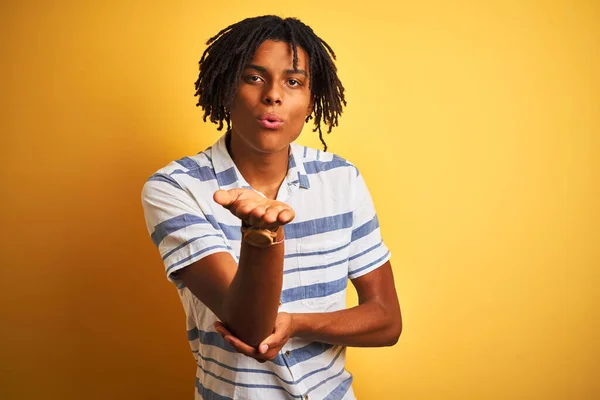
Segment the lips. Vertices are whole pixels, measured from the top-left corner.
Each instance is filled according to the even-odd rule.
[[[266,113],[261,115],[261,116],[257,118],[260,125],[267,129],[278,129],[283,123],[283,122],[280,117],[276,114],[272,113]]]

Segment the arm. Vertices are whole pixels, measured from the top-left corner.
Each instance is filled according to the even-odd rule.
[[[276,317],[282,285],[284,248],[282,243],[265,248],[257,248],[243,242],[238,266],[230,254],[223,252],[213,254],[201,259],[178,271],[179,277],[195,296],[207,306],[241,339],[250,344],[255,346],[272,332]],[[226,192],[222,191],[215,192],[214,200],[226,208],[239,218],[250,222],[252,226],[273,228],[291,221],[294,216],[293,210],[283,203],[263,198],[252,190],[242,189],[234,189]],[[279,229],[277,241],[283,241],[283,229]]]
[[[377,260],[389,260],[389,251],[382,240],[374,204],[362,175],[356,174],[349,190],[354,199],[353,223],[348,263],[348,274],[358,293],[359,305],[352,308],[331,313],[303,314],[293,314],[294,334],[305,339],[350,346],[383,346],[396,344],[402,329],[402,320],[393,278],[393,274],[390,262],[388,261],[376,268]],[[370,272],[362,273],[365,269]]]
[[[181,271],[180,276],[185,285],[205,304],[241,339],[255,347],[271,333],[276,319],[283,278],[283,261],[284,251],[282,243],[265,248],[256,248],[242,241],[239,266],[228,253],[217,253],[200,260]],[[219,191],[215,193],[214,200],[226,208],[239,218],[249,222],[252,226],[274,228],[292,220],[294,216],[293,210],[283,203],[267,199],[250,190],[244,189],[235,189],[228,191]],[[277,241],[283,241],[283,229],[280,229]]]
[[[272,332],[277,312],[283,277],[283,244],[274,245],[265,249],[255,248],[243,242],[241,250],[239,267],[229,253],[217,253],[204,258],[179,271],[179,277],[195,296],[214,312],[217,317],[238,337],[245,342],[255,346]],[[278,242],[282,239],[281,233]]]
[[[315,341],[347,346],[369,347],[394,345],[398,341],[402,328],[402,318],[393,279],[393,273],[389,261],[372,272],[351,281],[357,290],[359,298],[359,305],[352,308],[329,313],[312,313],[292,314],[292,335]]]
[[[325,313],[290,314],[281,312],[276,319],[274,332],[256,348],[249,346],[217,322],[215,326],[218,332],[241,353],[260,360],[272,359],[290,337],[296,336],[311,340],[350,346],[379,346],[392,345],[398,341],[402,328],[402,321],[390,263],[386,262],[378,268],[372,267],[376,260],[389,258],[389,251],[382,242],[377,218],[372,200],[362,176],[357,175],[352,192],[355,204],[348,273],[359,295],[359,305],[351,309]],[[373,269],[364,275],[357,277],[365,268]]]
[[[350,309],[327,313],[303,313],[291,314],[283,312],[278,314],[273,333],[263,341],[258,347],[248,345],[233,334],[220,322],[215,322],[215,328],[238,352],[262,362],[274,359],[290,337],[300,337],[310,340],[345,346],[366,347],[392,346],[397,342],[402,330],[402,319],[399,305],[393,281],[393,275],[390,263],[386,261],[384,265],[369,273],[352,281],[359,294],[359,305]]]

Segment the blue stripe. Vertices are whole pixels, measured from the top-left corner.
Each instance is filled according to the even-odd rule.
[[[215,245],[208,247],[204,248],[197,252],[179,261],[172,264],[167,267],[166,272],[167,274],[175,267],[185,263],[190,260],[204,253],[213,249],[220,249],[229,250],[229,247],[224,245]]]
[[[237,173],[235,171],[235,167],[230,167],[229,169],[216,173],[213,167],[209,166],[200,166],[194,161],[188,158],[184,158],[176,162],[187,168],[189,171],[184,171],[179,169],[172,172],[171,174],[186,174],[203,182],[217,179],[219,186],[226,186],[238,181]]]
[[[344,167],[350,167],[356,169],[356,167],[340,157],[334,155],[331,161],[314,161],[304,162],[305,170],[307,174],[315,174],[337,168]]]
[[[355,241],[369,234],[379,227],[378,219],[376,214],[372,219],[361,226],[353,230],[351,240]]]
[[[343,291],[347,286],[347,282],[348,278],[346,276],[341,279],[329,282],[318,283],[310,285],[291,288],[283,290],[281,294],[281,299],[282,303],[286,303],[304,299],[320,297],[324,297]]]
[[[319,383],[308,389],[307,394],[311,392],[320,386],[331,380],[336,378],[345,372],[345,368],[343,365],[341,371],[336,374],[325,379]]]
[[[200,383],[199,378],[196,378],[196,387],[199,393],[202,397],[205,400],[233,400],[232,398],[223,396],[216,393],[205,387]]]
[[[241,240],[241,230],[240,232],[241,224],[241,220],[239,225],[229,225],[223,224],[218,222],[213,215],[208,214],[206,217],[213,227],[223,232],[228,240]]]
[[[185,174],[199,180],[203,182],[205,181],[216,180],[217,178],[212,168],[208,166],[203,166],[201,167],[197,166],[196,168],[188,171],[184,171],[179,169],[172,172],[171,175],[180,174]]]
[[[349,256],[349,261],[353,260],[379,247],[383,244],[383,241],[380,241],[379,243],[361,252],[350,257]]]
[[[221,187],[230,185],[238,180],[237,174],[235,171],[235,167],[231,167],[228,169],[220,172],[216,174],[216,177],[218,181],[219,186]]]
[[[287,380],[283,378],[276,373],[272,371],[268,370],[245,368],[236,368],[220,362],[215,359],[209,357],[205,357],[197,351],[191,351],[201,357],[205,361],[214,363],[219,366],[235,372],[254,373],[272,375],[276,377],[283,382],[287,384],[297,384],[309,377],[317,373],[325,371],[331,368],[342,353],[345,347],[340,347],[337,353],[330,363],[326,366],[312,371],[307,373],[297,380]]]
[[[319,355],[334,347],[333,345],[319,342],[312,342],[305,346],[292,350],[289,357],[286,356],[287,360],[284,360],[283,356],[280,352],[271,362],[279,366],[286,367],[290,367]],[[186,332],[189,341],[198,340],[204,345],[208,345],[217,347],[221,349],[232,353],[236,353],[236,351],[230,344],[225,341],[221,335],[216,332],[198,330],[198,328],[194,328]]]
[[[188,341],[192,341],[198,339],[202,344],[207,345],[218,347],[226,351],[234,353],[237,351],[227,342],[226,342],[220,334],[216,332],[207,331],[203,331],[196,328],[187,331]]]
[[[232,367],[226,364],[220,362],[215,359],[209,357],[205,357],[201,355],[197,350],[192,352],[195,353],[201,358],[205,361],[214,363],[223,368],[228,369],[232,371],[238,372],[253,373],[272,375],[276,377],[283,382],[289,384],[293,384],[298,382],[292,380],[287,380],[280,377],[279,375],[272,371],[268,370],[241,368]]]
[[[333,366],[335,362],[344,351],[346,347],[340,346],[339,350],[328,366],[320,368],[306,374],[299,379],[296,383],[300,382],[306,378],[315,374],[321,372],[328,370]]]
[[[213,215],[209,214],[204,216],[206,219],[195,215],[186,213],[163,222],[156,227],[155,232],[151,235],[153,242],[156,238],[155,246],[169,234],[177,230],[191,225],[200,223],[205,224],[210,223],[215,230],[223,232],[228,240],[241,240],[241,236],[240,225],[230,225],[219,223]]]
[[[163,239],[170,234],[176,231],[185,227],[197,224],[206,224],[210,222],[198,216],[191,214],[186,213],[159,223],[155,228],[151,236],[153,242],[157,247]]]
[[[205,234],[207,235],[198,236],[190,239],[169,251],[163,256],[162,257],[163,261],[176,251],[188,245],[197,240],[208,237],[217,237],[221,238],[223,237],[219,234]],[[232,250],[231,246],[227,246],[227,249]]]
[[[291,150],[290,153],[288,160],[288,172],[289,170],[290,169],[296,167],[295,158],[293,157],[293,153]]]
[[[385,255],[374,261],[362,267],[352,271],[349,271],[349,275],[353,275],[366,269],[382,261],[387,257],[390,255],[389,249]]]
[[[182,189],[178,182],[173,178],[170,176],[166,174],[160,173],[155,173],[147,180],[150,181],[158,181],[167,183],[178,189]]]
[[[309,180],[307,175],[299,174],[298,176],[300,183],[300,187],[305,188],[310,188],[310,185]]]
[[[293,398],[297,398],[302,399],[304,395],[295,395],[290,392],[285,388],[281,386],[274,385],[256,384],[252,384],[235,382],[228,379],[222,377],[206,369],[199,365],[198,364],[198,368],[202,370],[206,374],[221,381],[229,384],[234,386],[250,388],[257,389],[273,389],[283,391]]]
[[[295,272],[310,271],[329,268],[340,264],[346,263],[348,262],[348,258],[344,258],[344,259],[329,264],[307,267],[302,267],[286,270],[284,270],[284,274]]]
[[[300,253],[296,253],[285,255],[284,258],[301,257],[306,256],[321,255],[330,253],[338,251],[343,249],[347,247],[352,243],[350,242],[347,243],[337,248],[327,250],[312,252]]]
[[[351,227],[353,218],[352,212],[345,213],[322,218],[284,225],[285,233],[285,237],[288,239],[295,239],[304,237]]]
[[[350,377],[343,381],[323,399],[326,400],[338,400],[342,398],[348,391],[351,386],[353,379],[352,374]]]
[[[178,160],[174,161],[189,170],[192,170],[197,168],[200,166],[195,161],[188,157],[183,157],[182,159]]]
[[[334,347],[333,345],[325,343],[319,342],[313,342],[300,348],[295,349],[290,352],[290,357],[286,356],[286,361],[280,353],[273,361],[274,363],[280,366],[284,366],[291,367],[295,365],[303,362],[313,358],[322,354]]]
[[[307,151],[308,149],[305,145],[304,147],[303,158],[306,158],[307,155]]]

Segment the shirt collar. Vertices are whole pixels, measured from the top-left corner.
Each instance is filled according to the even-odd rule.
[[[295,143],[291,143],[290,148],[290,156],[288,166],[288,181],[293,183],[297,179],[300,188],[309,189],[310,185],[308,177],[305,169],[303,159],[307,147],[299,145]]]
[[[227,150],[226,141],[226,133],[212,146],[211,151],[212,162],[219,188],[226,190],[236,188],[251,188],[250,186],[240,173]],[[288,172],[282,185],[287,185],[291,192],[297,188],[310,189],[310,184],[304,167],[303,156],[306,147],[291,142],[290,147],[288,165]]]

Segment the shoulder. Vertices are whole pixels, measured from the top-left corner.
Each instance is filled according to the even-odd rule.
[[[214,168],[212,164],[211,152],[212,148],[210,147],[205,150],[194,155],[186,156],[172,161],[155,172],[146,180],[146,185],[156,182],[160,182],[167,183],[174,187],[181,189],[186,186],[191,177],[194,182],[199,179],[205,181],[209,180],[215,176]]]
[[[205,150],[194,155],[186,156],[170,162],[149,176],[145,182],[142,189],[142,198],[144,202],[150,199],[165,198],[179,199],[189,197],[191,193],[195,193],[202,198],[202,193],[213,193],[214,189],[210,186],[216,185],[216,178],[211,156],[211,146]]]

